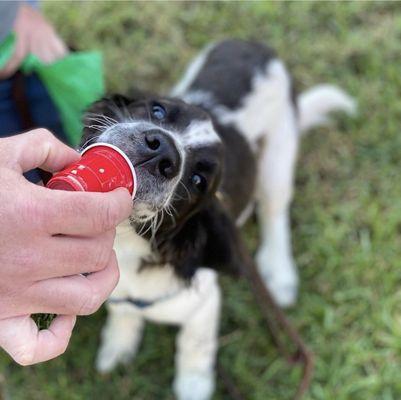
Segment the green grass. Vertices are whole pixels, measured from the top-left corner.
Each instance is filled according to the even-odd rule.
[[[367,399],[401,399],[401,201],[401,180],[398,176],[401,159],[401,82],[400,65],[401,43],[401,3],[226,3],[77,3],[45,3],[46,14],[56,25],[65,39],[80,49],[99,48],[105,53],[107,83],[112,91],[124,90],[128,85],[165,92],[181,74],[187,62],[208,42],[226,37],[256,38],[273,46],[290,66],[300,90],[319,82],[338,83],[358,99],[359,115],[353,120],[343,117],[330,127],[317,130],[303,140],[298,166],[292,216],[294,251],[302,279],[298,305],[288,313],[316,356],[316,371],[307,399]],[[103,310],[91,318],[80,318],[67,353],[57,360],[30,368],[21,368],[10,362],[6,356],[0,355],[0,370],[7,380],[8,393],[16,400],[56,400],[116,399],[159,400],[172,398],[170,386],[173,375],[174,328],[148,325],[138,356],[133,364],[105,377],[97,375],[93,368],[100,330],[106,315]],[[224,278],[225,302],[223,316],[220,358],[250,400],[289,399],[295,388],[300,370],[287,365],[275,348],[245,282]],[[256,229],[251,225],[246,232],[253,246],[256,242]],[[219,385],[215,399],[228,399]]]

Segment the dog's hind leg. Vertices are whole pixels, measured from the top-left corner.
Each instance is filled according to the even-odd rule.
[[[178,400],[207,400],[211,398],[213,393],[215,384],[214,371],[215,361],[218,344],[218,331],[220,311],[220,290],[216,280],[205,295],[199,306],[189,318],[183,323],[177,339],[176,368],[176,375],[174,383],[174,390]]]
[[[102,331],[101,346],[97,356],[96,367],[99,372],[105,373],[110,371],[119,363],[128,363],[135,355],[141,339],[144,321],[141,315],[137,313],[135,309],[132,305],[124,303],[108,304],[107,307],[109,312],[106,324]]]
[[[296,160],[299,137],[294,106],[291,101],[291,96],[288,90],[288,95],[281,99],[281,103],[278,107],[276,117],[268,126],[267,145],[263,150],[260,158],[258,190],[258,215],[261,227],[261,244],[256,257],[256,261],[260,272],[267,286],[278,304],[283,307],[292,305],[296,301],[298,282],[297,271],[292,257],[289,215],[289,208],[292,196],[294,168]]]

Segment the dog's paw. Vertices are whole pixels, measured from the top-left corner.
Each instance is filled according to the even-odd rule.
[[[189,372],[180,374],[175,378],[174,385],[174,392],[176,396],[177,400],[209,400],[212,396],[214,389],[214,373],[203,373]]]
[[[97,356],[95,365],[98,372],[101,373],[110,373],[119,363],[125,364],[129,363],[133,359],[135,351],[131,348],[122,348],[114,344],[116,343],[111,343],[109,344],[103,344],[100,349]]]
[[[266,286],[269,290],[276,303],[282,308],[293,306],[296,302],[298,290],[298,278],[295,265],[291,257],[287,255],[271,254],[267,250],[262,248],[258,253],[256,257],[256,263]]]

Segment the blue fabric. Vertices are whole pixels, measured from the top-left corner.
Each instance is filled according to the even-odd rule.
[[[67,138],[63,131],[59,114],[46,89],[40,80],[35,74],[23,76],[24,82],[24,88],[25,94],[33,124],[32,128],[44,127],[51,131],[63,142],[67,143]],[[0,80],[0,137],[5,137],[20,133],[24,129],[15,103],[12,96],[13,79]],[[36,170],[28,172],[25,176],[32,182],[38,182],[40,177]]]
[[[25,93],[33,123],[32,128],[43,127],[47,128],[65,142],[68,141],[63,131],[58,111],[48,94],[47,90],[39,79],[35,74],[24,76],[24,81]],[[12,87],[13,83],[11,78],[6,80],[0,81],[0,137],[9,136],[21,132],[22,128],[22,124],[16,106],[12,97]]]

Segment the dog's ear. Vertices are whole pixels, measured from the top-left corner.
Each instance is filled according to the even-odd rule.
[[[81,144],[85,143],[93,137],[99,134],[99,132],[102,126],[106,126],[111,124],[115,121],[119,122],[128,116],[128,106],[133,103],[146,99],[149,95],[138,90],[131,89],[128,95],[116,94],[105,97],[93,103],[85,112],[83,118],[83,124],[84,126]]]
[[[188,219],[180,229],[160,246],[159,250],[164,260],[172,264],[179,276],[187,279],[192,277],[198,267],[209,267],[217,270],[234,274],[238,274],[243,267],[245,261],[242,252],[245,247],[240,241],[243,241],[233,219],[217,199],[213,199],[209,204]]]
[[[92,137],[96,136],[101,132],[102,127],[110,125],[114,121],[119,121],[123,114],[124,108],[128,106],[132,101],[131,99],[123,95],[116,94],[111,96],[102,98],[90,105],[83,115],[83,133],[81,141],[81,146],[91,141]]]
[[[127,106],[136,100],[121,94],[114,94],[114,95],[102,98],[90,105],[85,112],[84,117],[84,124],[91,122],[92,116],[97,117],[104,116],[117,119],[119,113],[122,112],[123,108]]]

